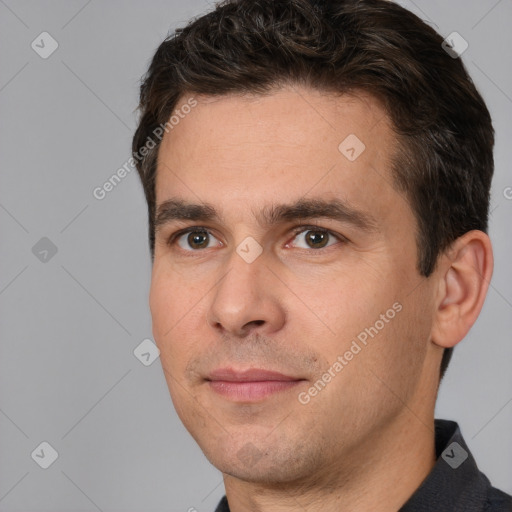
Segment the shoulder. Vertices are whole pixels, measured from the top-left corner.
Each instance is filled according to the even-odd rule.
[[[512,512],[512,496],[494,487],[490,487],[488,494],[487,503],[487,507],[485,508],[485,512]]]

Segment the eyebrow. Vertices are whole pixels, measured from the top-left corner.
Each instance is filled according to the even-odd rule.
[[[259,212],[253,212],[260,225],[269,227],[281,223],[295,221],[303,219],[326,218],[350,224],[366,232],[373,232],[378,231],[378,224],[375,218],[368,213],[357,209],[343,201],[338,199],[327,200],[319,199],[302,199],[290,204],[267,205]],[[221,215],[210,203],[192,203],[179,199],[168,199],[157,206],[155,218],[155,230],[157,231],[165,225],[174,221],[222,221]]]

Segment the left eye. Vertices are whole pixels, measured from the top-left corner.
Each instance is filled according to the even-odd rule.
[[[320,249],[332,245],[341,239],[329,231],[321,229],[304,229],[296,233],[294,240],[302,240],[302,245],[298,244],[294,244],[299,248],[312,249]]]

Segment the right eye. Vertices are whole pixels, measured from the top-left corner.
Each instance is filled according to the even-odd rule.
[[[221,244],[209,231],[203,228],[191,228],[174,234],[169,241],[170,246],[177,243],[180,248],[186,251],[191,252],[217,246]],[[214,243],[216,239],[218,243]]]

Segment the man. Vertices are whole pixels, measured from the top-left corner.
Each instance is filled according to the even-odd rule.
[[[489,112],[458,58],[444,50],[442,37],[406,9],[385,0],[310,1],[306,0],[231,0],[179,30],[158,48],[141,88],[140,122],[133,141],[133,151],[148,203],[150,243],[153,266],[150,301],[154,333],[170,393],[178,415],[210,461],[223,473],[226,493],[216,511],[511,511],[512,497],[494,488],[478,469],[456,423],[433,419],[436,395],[454,346],[464,338],[482,308],[493,268],[492,246],[486,233],[494,136]]]

